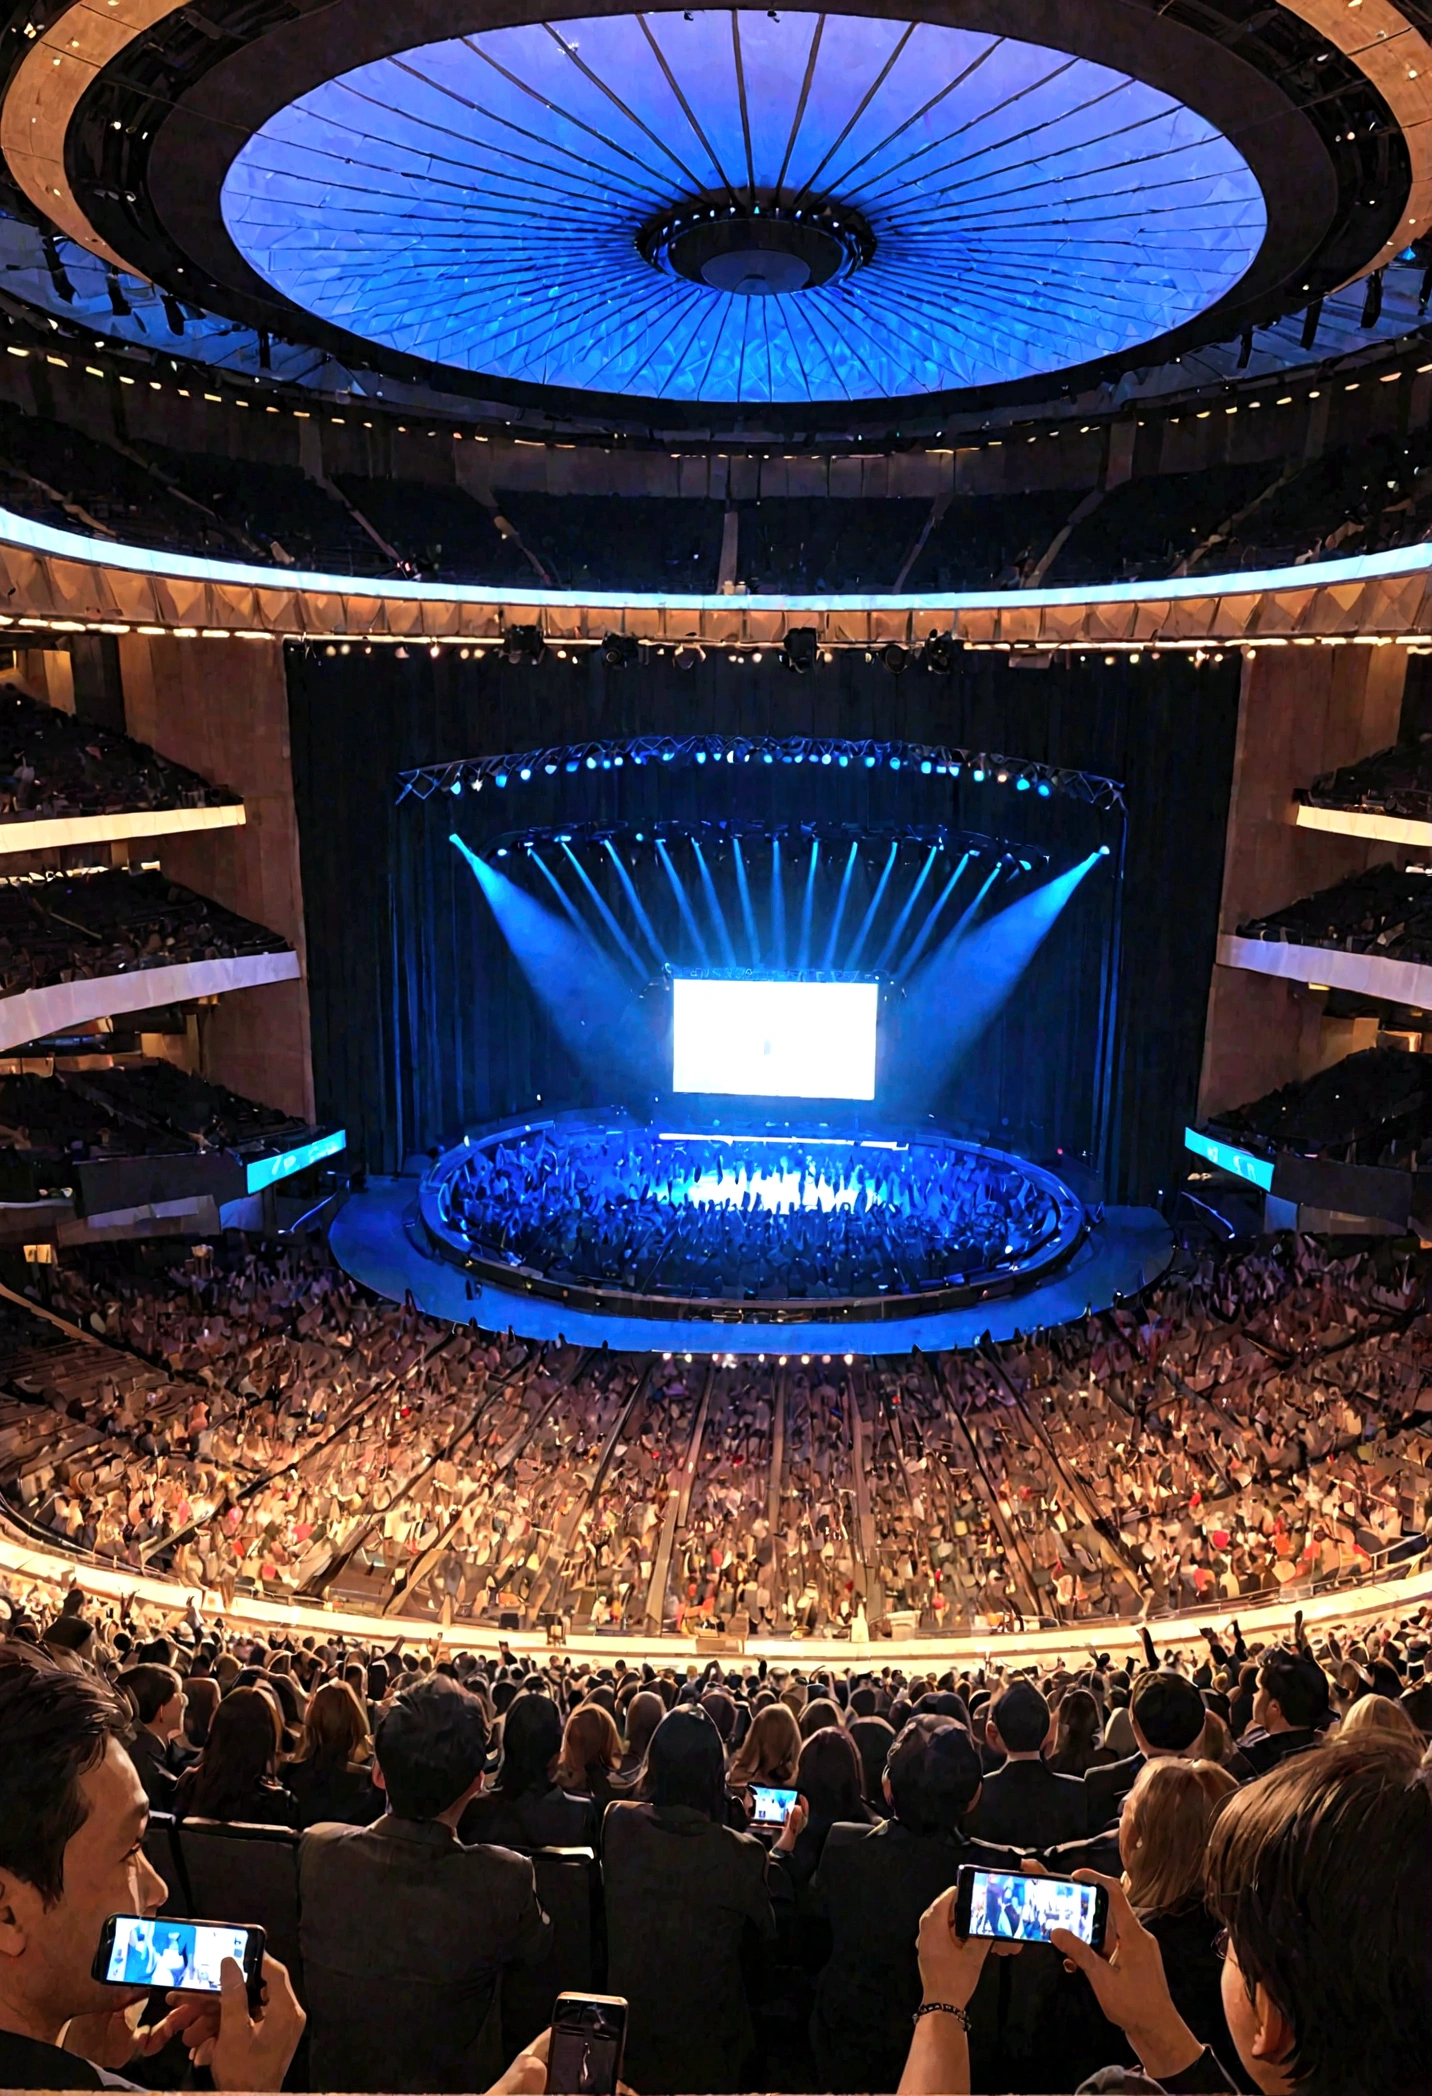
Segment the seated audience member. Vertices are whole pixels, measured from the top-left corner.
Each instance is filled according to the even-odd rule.
[[[798,1718],[798,1728],[802,1741],[809,1740],[815,1732],[833,1727],[844,1727],[844,1718],[837,1703],[828,1694],[814,1698],[806,1704]]]
[[[631,2002],[625,2076],[641,2092],[683,2092],[683,2096],[753,2088],[754,2031],[742,1973],[742,1951],[749,1934],[770,1938],[775,1932],[764,1846],[755,1838],[725,1826],[726,1772],[721,1736],[699,1705],[671,1710],[654,1734],[648,1749],[641,1802],[617,1800],[608,1808],[601,1833],[608,1944],[608,1990]]]
[[[882,1801],[882,1784],[885,1765],[896,1736],[895,1728],[885,1717],[872,1713],[854,1718],[848,1726],[849,1734],[861,1757],[864,1795],[868,1804],[878,1807]]]
[[[180,1777],[173,1808],[180,1817],[198,1817],[243,1823],[297,1826],[298,1810],[293,1794],[275,1778],[283,1727],[277,1704],[258,1688],[240,1688],[222,1700],[213,1718],[207,1743],[197,1762]]]
[[[729,1778],[731,1790],[738,1793],[745,1793],[753,1786],[790,1787],[799,1759],[802,1741],[796,1718],[785,1702],[776,1702],[757,1712],[744,1741],[732,1759]]]
[[[93,1678],[17,1665],[0,1674],[0,2084],[6,2088],[67,2090],[138,2086],[123,2071],[180,2036],[220,2090],[280,2090],[305,2024],[283,1966],[269,1957],[264,1962],[265,2001],[255,2020],[239,1967],[227,1960],[219,2003],[184,2001],[149,2029],[132,2030],[126,2014],[147,1992],[94,1982],[91,1971],[104,1921],[113,1914],[155,1914],[167,1889],[145,1857],[142,1842],[149,1811],[148,1799],[119,1737],[128,1719],[123,1705]]]
[[[1052,1719],[1046,1698],[1030,1680],[1017,1679],[1001,1690],[989,1706],[984,1730],[989,1745],[1004,1755],[1003,1764],[985,1777],[979,1801],[969,1819],[969,1831],[981,1839],[1019,1848],[1023,1854],[1085,1835],[1085,1790],[1081,1780],[1051,1770],[1042,1756]]]
[[[1188,1757],[1204,1733],[1206,1714],[1200,1693],[1188,1679],[1166,1671],[1148,1671],[1139,1676],[1132,1688],[1128,1716],[1136,1751],[1121,1761],[1088,1769],[1084,1777],[1085,1798],[1088,1832],[1093,1836],[1116,1821],[1123,1799],[1147,1761],[1165,1756]]]
[[[1327,1676],[1308,1653],[1282,1646],[1263,1653],[1259,1659],[1250,1733],[1239,1740],[1239,1748],[1257,1775],[1265,1773],[1287,1757],[1317,1745],[1332,1718]]]
[[[199,1751],[207,1742],[209,1729],[219,1702],[218,1684],[210,1674],[196,1675],[191,1673],[184,1682],[186,1706],[184,1720],[184,1744],[189,1750]]]
[[[529,1691],[518,1696],[510,1705],[503,1723],[502,1758],[495,1787],[475,1797],[464,1812],[458,1831],[464,1842],[485,1842],[522,1849],[549,1846],[595,1846],[598,1816],[592,1799],[569,1794],[555,1780],[563,1738],[562,1718],[555,1703],[545,1694]]]
[[[388,1812],[371,1827],[325,1825],[304,1834],[300,1855],[301,1941],[311,2024],[310,2085],[318,2090],[471,2091],[486,2088],[501,2066],[498,1984],[503,1966],[540,1960],[550,1943],[551,1925],[538,1902],[530,1861],[495,1847],[463,1845],[455,1832],[464,1809],[482,1783],[489,1734],[480,1702],[443,1676],[431,1676],[398,1693],[382,1714],[375,1739],[376,1780],[387,1795]]]
[[[828,1726],[813,1734],[803,1745],[794,1780],[801,1809],[782,1830],[772,1852],[783,1857],[794,1889],[802,1893],[816,1872],[830,1829],[837,1824],[872,1824],[877,1817],[864,1802],[864,1774],[859,1754],[845,1728]]]
[[[1098,1702],[1092,1692],[1081,1687],[1067,1689],[1059,1703],[1055,1718],[1055,1743],[1047,1758],[1049,1767],[1059,1774],[1081,1779],[1091,1767],[1107,1765],[1118,1758],[1112,1749],[1101,1745],[1101,1720]]]
[[[1219,1813],[1238,1786],[1233,1776],[1213,1763],[1167,1757],[1146,1763],[1124,1801],[1117,1833],[1125,1887],[1135,1914],[1159,1944],[1170,1991],[1180,2016],[1224,2057],[1229,2056],[1221,2002],[1221,1966],[1216,1944],[1218,1924],[1204,1904],[1203,1888],[1209,1837]]]
[[[621,1761],[621,1741],[614,1719],[606,1709],[594,1701],[580,1705],[567,1719],[555,1773],[556,1785],[566,1793],[595,1802],[599,1814],[614,1795],[612,1778]]]
[[[1210,1834],[1204,1898],[1226,1935],[1221,1984],[1224,2017],[1243,2074],[1266,2096],[1425,2096],[1432,2048],[1432,1790],[1427,1772],[1411,1773],[1402,1758],[1354,1743],[1293,1756],[1228,1799]],[[1067,1960],[1086,1974],[1104,2016],[1123,2030],[1142,2066],[1142,2075],[1105,2070],[1089,2088],[1187,2092],[1233,2091],[1229,2068],[1177,2011],[1156,1937],[1140,1922],[1120,1881],[1085,1873],[1108,1890],[1112,1925],[1102,1955],[1061,1930],[1053,1939]],[[952,1893],[934,1904],[922,1920],[919,1951],[923,1996],[932,2012],[918,2017],[899,2096],[965,2096],[972,2086],[964,2016],[984,1966],[985,1945],[954,1936]]]
[[[1401,1702],[1378,1694],[1361,1696],[1342,1719],[1335,1736],[1339,1743],[1355,1740],[1370,1747],[1376,1746],[1403,1753],[1411,1767],[1417,1767],[1422,1759],[1426,1743],[1421,1732]]]
[[[371,1779],[371,1741],[365,1712],[348,1683],[334,1680],[321,1684],[310,1699],[304,1717],[299,1757],[283,1765],[283,1779],[297,1802],[299,1827],[305,1828],[326,1820],[366,1826],[383,1813],[385,1800]]]
[[[119,1681],[135,1712],[135,1726],[127,1747],[153,1809],[172,1811],[182,1765],[176,1760],[174,1742],[182,1737],[186,1699],[184,1688],[176,1671],[166,1666],[142,1664],[130,1669]]]
[[[613,1780],[614,1788],[628,1794],[639,1778],[649,1741],[666,1713],[666,1706],[661,1697],[653,1691],[639,1690],[627,1704],[625,1714],[625,1732],[626,1746],[616,1775]]]
[[[831,1925],[832,1955],[818,1981],[812,2032],[820,2088],[841,2091],[877,2091],[895,2088],[909,2039],[910,2018],[919,2000],[915,1945],[920,1917],[935,1895],[954,1883],[962,1863],[982,1863],[993,1869],[1019,1868],[1013,1852],[969,1837],[966,1819],[980,1792],[983,1769],[969,1734],[951,1719],[928,1715],[910,1719],[891,1748],[882,1784],[890,1818],[872,1826],[832,1827],[812,1887],[812,1897]]]

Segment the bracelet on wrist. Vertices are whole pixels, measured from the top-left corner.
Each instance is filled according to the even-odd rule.
[[[952,2016],[967,2034],[971,2025],[967,2010],[963,2006],[937,2001],[929,2001],[921,2004],[914,2013],[912,2021],[916,2023],[924,2016],[936,2013]]]

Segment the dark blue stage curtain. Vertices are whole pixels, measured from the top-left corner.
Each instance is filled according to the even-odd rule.
[[[293,757],[299,809],[316,1084],[320,1117],[342,1122],[369,1169],[388,1170],[506,1112],[610,1103],[618,1089],[608,1074],[573,1062],[515,964],[468,865],[446,839],[456,829],[477,852],[502,829],[573,822],[742,817],[776,822],[953,823],[1045,851],[1057,873],[1108,841],[1116,855],[1088,876],[1002,1014],[925,1106],[942,1121],[1041,1156],[1094,1150],[1109,1199],[1160,1202],[1180,1179],[1181,1130],[1195,1103],[1218,914],[1238,701],[1239,659],[1196,667],[1181,657],[1107,666],[1099,656],[1016,670],[998,655],[966,655],[952,675],[889,672],[853,652],[798,678],[767,657],[760,667],[710,660],[690,671],[665,661],[609,670],[593,657],[525,667],[382,649],[335,658],[291,647],[288,664]],[[945,743],[1105,773],[1126,782],[1128,810],[1121,911],[1114,879],[1121,824],[1069,799],[886,772],[694,766],[592,773],[395,806],[397,772],[432,761],[595,738],[688,732],[894,738]],[[908,1071],[922,1044],[899,1040],[899,1003],[891,1009],[891,1051]],[[514,857],[499,863],[548,904],[552,892]],[[754,889],[769,878],[769,853],[749,857]],[[799,913],[799,882],[787,881],[788,938]],[[1114,1012],[1111,1046],[1101,1045],[1101,1013]],[[1106,1110],[1099,1112],[1104,1054],[1110,1078]],[[662,1050],[653,1038],[651,1076],[658,1080]],[[1118,997],[1106,993],[1111,954]]]

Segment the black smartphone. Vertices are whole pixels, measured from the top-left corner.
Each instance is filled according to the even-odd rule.
[[[1026,1943],[1048,1943],[1054,1928],[1064,1928],[1097,1951],[1103,1948],[1108,1922],[1108,1896],[1105,1887],[1085,1884],[1068,1878],[996,1871],[966,1864],[959,1868],[954,1930],[964,1940],[972,1936]]]
[[[220,1968],[225,1957],[235,1958],[243,1972],[251,2003],[258,2001],[266,1939],[263,1927],[160,1917],[113,1915],[104,1923],[91,1974],[97,1981],[121,1986],[217,1995],[221,1990]]]
[[[624,1997],[563,1992],[557,1999],[553,2013],[546,2087],[551,2096],[615,2096],[621,2074],[629,2005]]]

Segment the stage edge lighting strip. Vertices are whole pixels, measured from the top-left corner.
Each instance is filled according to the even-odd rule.
[[[1274,1164],[1239,1148],[1186,1127],[1184,1141],[1186,1149],[1222,1170],[1265,1191],[1271,1190],[1274,1174]]]
[[[575,592],[508,586],[424,583],[406,579],[341,575],[227,562],[121,543],[110,543],[40,523],[0,507],[0,543],[37,555],[158,578],[273,591],[290,600],[304,596],[568,612],[579,607],[736,615],[756,613],[831,615],[900,612],[1018,611],[1248,597],[1287,591],[1305,592],[1429,574],[1432,569],[1432,543],[1420,543],[1381,552],[1269,570],[1050,589],[783,595],[597,591]],[[1089,649],[1101,643],[1085,639],[1078,644]],[[427,640],[427,634],[392,637]]]

